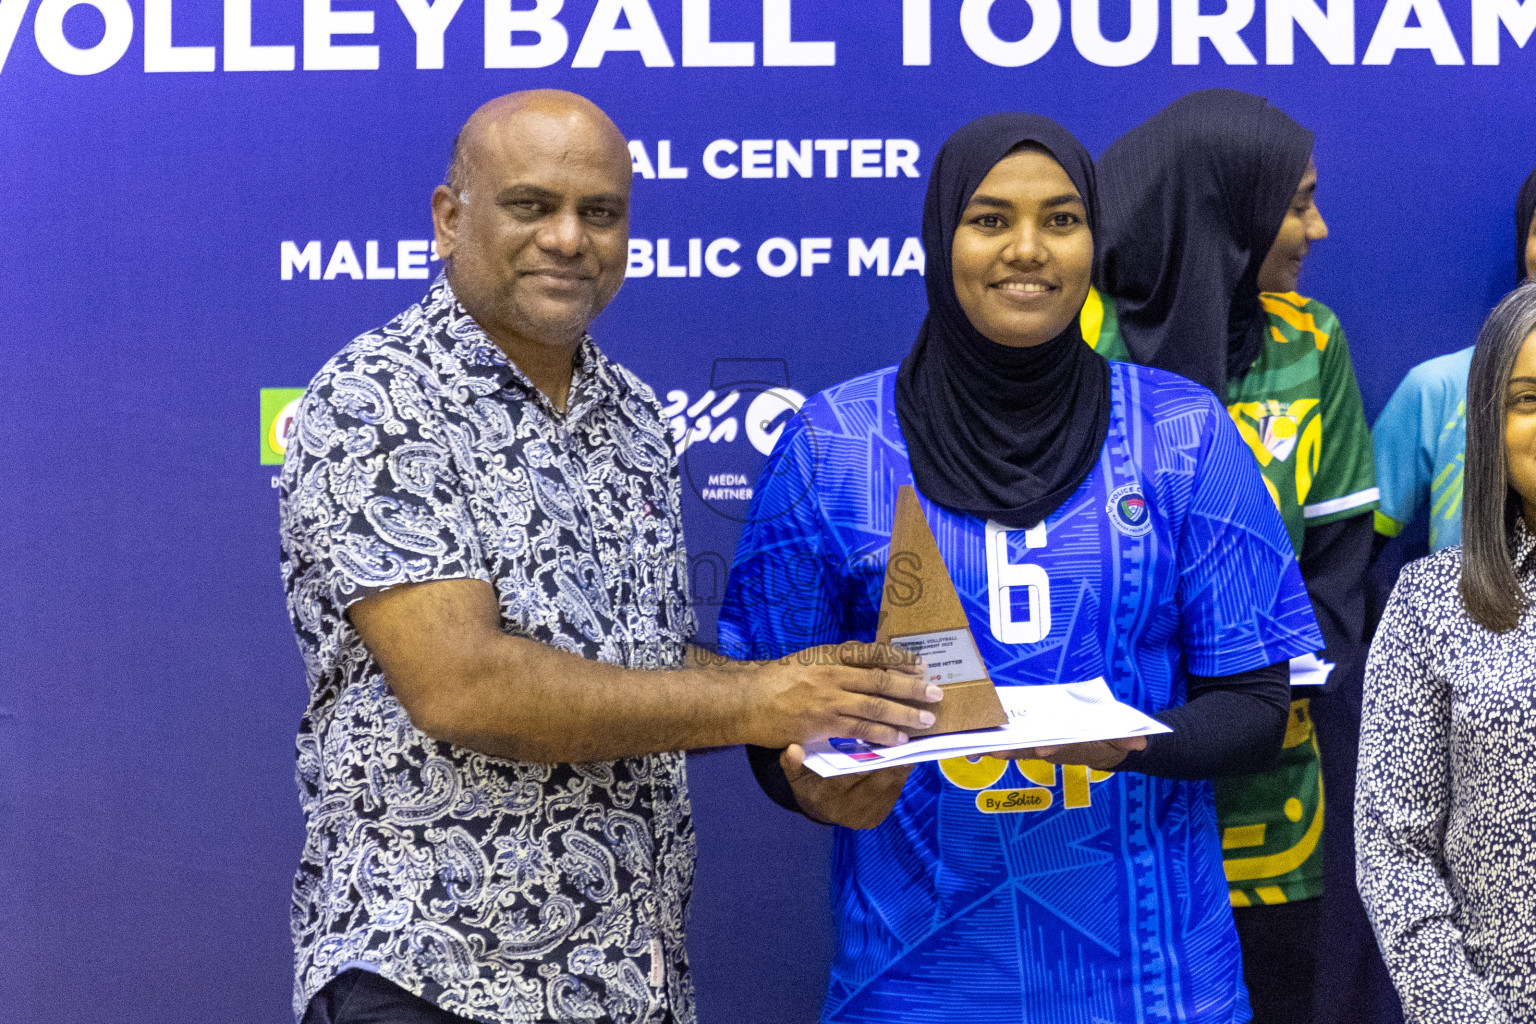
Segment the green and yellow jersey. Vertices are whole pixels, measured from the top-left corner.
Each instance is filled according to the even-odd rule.
[[[1378,503],[1370,434],[1344,334],[1335,315],[1325,305],[1293,293],[1267,293],[1260,297],[1268,319],[1266,345],[1245,376],[1228,382],[1227,410],[1253,453],[1299,558],[1306,528],[1373,511]],[[1323,883],[1322,840],[1324,797],[1319,753],[1307,699],[1293,701],[1280,765],[1272,772],[1216,781],[1216,797],[1230,897],[1234,906],[1280,903],[1321,896]],[[1112,300],[1092,289],[1080,317],[1084,339],[1098,352],[1111,360],[1129,360]]]

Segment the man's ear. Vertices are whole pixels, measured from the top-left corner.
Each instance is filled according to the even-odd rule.
[[[446,262],[451,256],[454,249],[463,204],[459,197],[445,185],[438,185],[434,191],[431,200],[433,224],[438,258]]]

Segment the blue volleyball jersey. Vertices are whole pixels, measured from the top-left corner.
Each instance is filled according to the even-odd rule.
[[[839,935],[822,1021],[903,1024],[1014,1021],[1048,1024],[1147,1021],[1233,1022],[1249,1019],[1210,785],[1068,766],[961,758],[915,767],[892,814],[875,830],[836,832],[833,890]],[[1013,530],[922,501],[991,677],[999,686],[1051,684],[1104,677],[1118,698],[1150,713],[1183,702],[1185,673],[1222,676],[1273,664],[1323,647],[1286,532],[1250,455],[1225,410],[1206,389],[1160,370],[1113,362],[1110,430],[1097,465],[1071,498],[1033,530]],[[893,368],[853,379],[812,398],[784,431],[759,483],[719,619],[722,648],[735,657],[774,658],[820,643],[874,638],[898,486],[914,482],[894,405]]]
[[[1412,369],[1391,397],[1373,427],[1376,473],[1380,489],[1380,505],[1375,518],[1376,532],[1395,538],[1426,505],[1429,511],[1429,545],[1432,552],[1461,542],[1461,516],[1466,438],[1466,390],[1474,346],[1425,361]]]

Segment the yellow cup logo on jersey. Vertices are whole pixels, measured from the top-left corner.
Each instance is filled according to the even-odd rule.
[[[282,465],[300,401],[304,388],[263,388],[260,392],[261,424],[261,465]]]

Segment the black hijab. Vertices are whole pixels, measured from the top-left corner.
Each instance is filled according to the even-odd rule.
[[[1242,376],[1263,348],[1265,317],[1258,298],[1258,272],[1276,237],[1313,151],[1313,134],[1258,96],[1231,90],[1211,89],[1187,94],[1114,142],[1097,162],[1103,225],[1097,233],[1099,287],[1115,298],[1121,333],[1134,361],[1172,371],[1206,385],[1225,401],[1229,380]]]
[[[896,384],[896,406],[917,487],[934,502],[1016,528],[1033,527],[1068,499],[1095,465],[1109,428],[1109,365],[1083,342],[1077,316],[1057,338],[1032,348],[1015,348],[989,341],[969,321],[955,291],[952,273],[952,240],[972,195],[993,167],[1021,144],[1032,143],[1046,149],[1060,164],[1084,200],[1090,230],[1097,224],[1093,163],[1087,152],[1069,132],[1048,118],[1020,113],[1000,113],[977,118],[952,135],[934,160],[924,207],[923,240],[928,262],[926,281],[929,309],[913,347],[901,365]]]
[[[1536,216],[1536,170],[1533,170],[1522,185],[1517,197],[1516,220],[1516,260],[1517,282],[1523,282],[1527,277],[1525,261],[1526,245],[1533,217]]]

